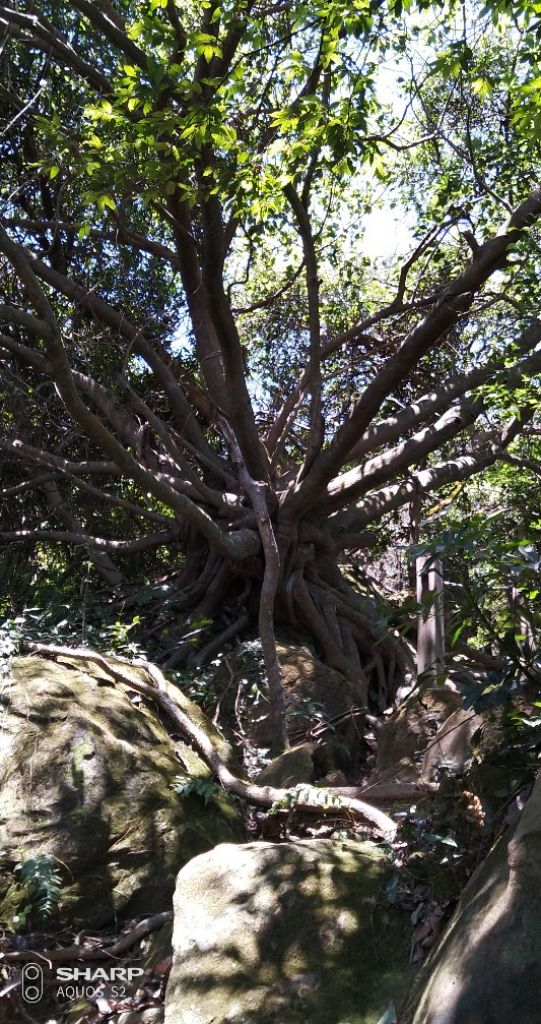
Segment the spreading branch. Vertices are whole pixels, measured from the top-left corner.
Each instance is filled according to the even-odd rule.
[[[288,514],[297,516],[308,507],[347,459],[353,447],[375,417],[388,394],[402,381],[419,361],[470,308],[478,292],[491,275],[503,265],[508,251],[518,243],[527,229],[536,221],[541,213],[541,189],[536,189],[517,209],[496,235],[482,245],[469,264],[445,289],[427,316],[408,334],[395,355],[391,356],[365,389],[346,421],[339,427],[329,447],[321,452],[308,475],[291,494],[288,501]]]

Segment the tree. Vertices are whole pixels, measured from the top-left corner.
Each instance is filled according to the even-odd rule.
[[[533,382],[541,366],[541,328],[531,287],[539,259],[533,226],[541,213],[541,190],[535,187],[538,144],[525,146],[538,114],[538,82],[529,70],[537,31],[533,4],[489,3],[470,24],[462,4],[371,0],[200,0],[54,1],[0,8],[4,35],[2,86],[1,361],[4,472],[2,542],[82,547],[110,588],[120,588],[144,563],[148,574],[175,568],[175,599],[169,608],[185,617],[168,664],[195,656],[182,637],[188,623],[208,622],[208,636],[194,658],[204,660],[249,625],[256,606],[279,744],[285,742],[280,671],[273,637],[277,616],[312,637],[326,661],[351,681],[363,705],[388,702],[412,660],[407,644],[382,621],[369,595],[353,587],[346,567],[369,548],[382,521],[498,462],[536,413]],[[392,266],[367,258],[356,218],[374,205],[378,182],[392,201],[415,213],[409,255]],[[382,66],[387,60],[397,66],[396,95],[386,101]],[[340,226],[352,219],[345,244]]]

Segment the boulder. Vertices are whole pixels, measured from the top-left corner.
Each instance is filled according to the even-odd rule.
[[[381,779],[392,778],[407,781],[419,779],[424,752],[435,738],[440,727],[448,717],[462,707],[462,699],[459,693],[444,687],[439,688],[427,688],[421,692],[415,691],[405,701],[385,722],[378,734],[376,765],[376,775]],[[430,768],[431,774],[434,766],[431,761]]]
[[[242,829],[235,812],[223,796],[213,796],[207,805],[195,795],[183,799],[171,788],[175,779],[209,778],[208,769],[187,744],[172,741],[160,719],[139,699],[131,700],[129,693],[92,660],[50,660],[34,656],[14,659],[0,696],[0,846],[5,853],[5,864],[48,853],[56,859],[63,879],[59,917],[63,922],[96,928],[123,915],[136,915],[168,909],[178,871],[189,859],[221,842],[242,839]],[[201,713],[178,690],[174,693],[184,709],[202,724]],[[144,669],[131,666],[128,670],[148,681]],[[216,745],[221,743],[207,723]]]
[[[317,785],[322,788],[329,787],[333,788],[338,787],[348,787],[348,781],[344,773],[338,770],[332,770],[317,780]]]
[[[481,718],[471,709],[460,707],[447,717],[426,747],[421,768],[421,778],[427,782],[437,779],[439,771],[442,767],[454,773],[463,772],[466,768],[471,757],[471,740],[482,724]]]
[[[514,833],[501,839],[469,881],[441,941],[423,968],[400,1018],[401,1024],[509,1024],[539,1024],[541,1001],[541,961],[539,955],[541,943],[541,781],[539,778]]]
[[[330,770],[328,752],[324,745],[306,742],[289,748],[272,760],[257,776],[255,780],[258,785],[266,785],[282,788],[293,787],[302,783],[313,783],[319,787],[333,787],[348,786],[348,781],[344,773],[339,770]]]
[[[386,900],[384,888],[389,864],[383,852],[372,843],[318,839],[287,844],[249,843],[242,846],[225,844],[191,861],[179,874],[174,899],[173,964],[166,994],[165,1024],[347,1024],[378,1024],[391,1003],[400,1001],[414,969],[408,963],[411,929],[408,915]]]
[[[316,767],[319,747],[313,743],[306,743],[289,748],[275,758],[258,774],[256,781],[259,786],[267,785],[279,788],[287,788],[302,783],[312,783],[316,777],[317,771]]]
[[[292,745],[302,742],[306,731],[319,721],[333,726],[324,735],[331,759],[335,759],[340,767],[348,764],[360,749],[360,732],[350,711],[357,705],[351,684],[338,672],[323,664],[307,646],[279,643],[277,649],[282,670],[286,705],[288,735]],[[267,750],[272,746],[272,727],[270,721],[263,663],[259,645],[250,641],[223,658],[214,675],[212,682],[214,697],[212,711],[222,731],[232,743],[244,751],[247,743],[256,748]],[[239,745],[239,734],[244,735]]]

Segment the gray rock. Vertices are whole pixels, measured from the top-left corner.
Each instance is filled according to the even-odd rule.
[[[318,840],[288,844],[254,843],[222,846],[193,860],[179,874],[174,900],[173,965],[166,993],[166,1024],[377,1024],[391,999],[401,999],[414,971],[408,963],[411,928],[408,915],[386,902],[384,888],[389,865],[383,852],[371,843]]]
[[[309,783],[313,782],[315,775],[314,755],[317,754],[317,746],[313,743],[305,743],[294,747],[290,747],[271,761],[259,774],[256,779],[257,785],[266,785],[286,788],[301,783]]]
[[[155,713],[140,702],[132,703],[124,686],[114,685],[106,672],[92,661],[53,661],[35,656],[15,659],[0,696],[0,846],[13,861],[45,853],[56,857],[63,880],[59,917],[65,923],[96,927],[125,915],[152,913],[169,908],[177,872],[189,859],[222,841],[240,839],[243,832],[235,814],[225,799],[213,797],[207,806],[194,795],[183,800],[171,787],[176,776],[209,778],[208,769],[186,744],[174,744]],[[201,712],[179,694],[183,708],[201,721]],[[129,668],[136,675],[145,670]]]
[[[460,707],[445,719],[433,739],[429,741],[424,754],[421,771],[421,778],[425,781],[430,782],[437,778],[439,768],[443,766],[453,772],[460,772],[465,770],[471,757],[471,739],[482,723],[482,719],[470,709]]]
[[[304,732],[315,724],[314,707],[321,714],[323,723],[333,723],[333,727],[325,735],[330,760],[344,761],[346,765],[360,750],[359,728],[350,713],[357,704],[351,684],[338,672],[325,665],[304,645],[278,643],[277,650],[282,670],[284,690],[287,707],[287,729],[291,745],[299,744],[304,741]],[[257,657],[252,644],[246,644],[227,655],[215,672],[212,684],[215,697],[213,712],[217,712],[219,726],[233,745],[238,744],[238,734],[241,730],[244,736],[238,748],[241,754],[247,742],[256,748],[268,749],[272,746],[273,732],[261,659]]]
[[[541,781],[539,778],[512,838],[502,838],[470,880],[442,939],[423,968],[400,1018],[402,1024],[537,1024],[541,1018],[541,886]]]
[[[391,716],[387,718],[378,735],[376,766],[376,774],[379,779],[399,779],[403,781],[414,781],[418,779],[424,752],[429,744],[433,741],[440,727],[450,715],[462,706],[461,695],[450,689],[442,687],[433,689],[427,688],[421,693],[415,691],[406,700]]]

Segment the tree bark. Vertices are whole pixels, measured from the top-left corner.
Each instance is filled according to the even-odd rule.
[[[416,559],[417,603],[426,610],[419,613],[417,641],[417,674],[425,679],[437,680],[445,670],[445,637],[443,564],[440,559],[432,560],[427,566],[427,555],[421,555]]]

